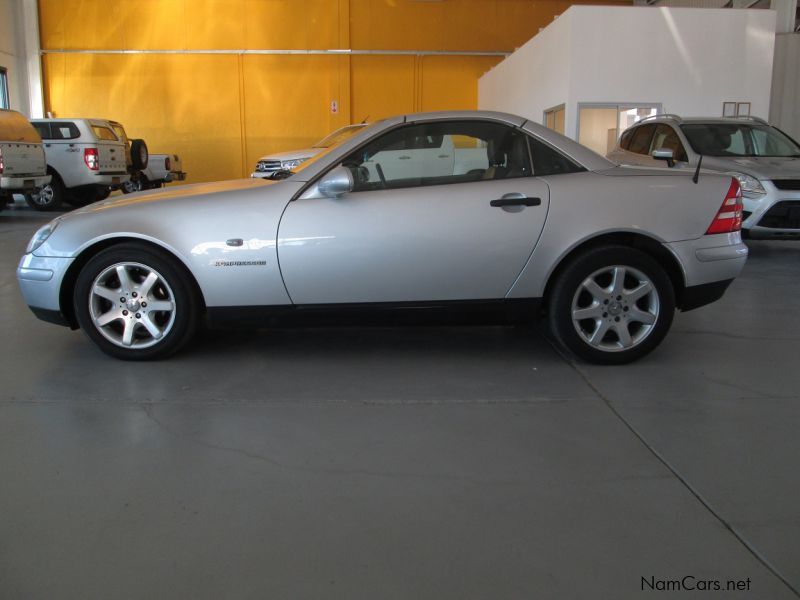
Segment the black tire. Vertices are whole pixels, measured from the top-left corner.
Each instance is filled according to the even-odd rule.
[[[59,175],[51,170],[47,170],[51,177],[51,182],[40,188],[38,192],[25,194],[26,203],[35,210],[40,211],[51,211],[59,209],[65,200],[65,191],[63,183]]]
[[[73,305],[78,323],[85,333],[105,353],[118,359],[139,361],[165,358],[180,350],[192,337],[196,329],[200,312],[200,303],[190,277],[171,255],[140,243],[122,243],[102,251],[92,258],[80,271],[73,293]],[[120,284],[120,279],[111,279],[110,286],[105,286],[104,273],[110,273],[112,278],[119,264],[123,264],[132,284],[127,287]],[[137,296],[133,292],[144,289],[142,285],[147,273],[152,272],[158,276],[150,291]],[[96,284],[121,296],[112,300],[93,292]],[[121,315],[104,326],[95,323],[95,317],[113,313]],[[146,300],[152,304],[173,305],[170,311],[149,311]],[[148,319],[150,324],[163,329],[163,337],[156,337],[150,334],[145,324]],[[124,346],[125,332],[130,327],[129,345]],[[120,301],[126,299],[125,305]]]
[[[143,139],[135,139],[131,141],[131,155],[132,165],[135,170],[140,171],[144,170],[147,166],[149,161],[149,154],[147,146]]]
[[[121,189],[124,194],[128,194],[137,192],[147,188],[142,186],[146,179],[142,173],[137,171],[137,172],[132,173],[131,177],[129,180],[122,184]]]
[[[574,258],[559,273],[547,300],[549,326],[557,342],[571,354],[585,361],[600,364],[625,364],[641,358],[658,346],[670,328],[675,310],[675,294],[671,281],[663,268],[648,254],[630,247],[609,245],[595,248]],[[622,294],[612,296],[609,292],[613,285],[613,271],[614,267],[623,267],[617,273],[624,273],[623,282],[640,282],[649,281],[653,291],[634,301],[633,288],[626,288]],[[583,283],[591,279],[598,284],[597,290],[602,291],[603,300],[590,293]],[[578,315],[573,320],[573,310],[586,310],[596,314],[581,321]],[[646,323],[638,318],[653,319],[653,323]],[[604,285],[604,277],[608,277],[608,289]],[[626,330],[628,339],[622,340]],[[626,348],[626,342],[632,344]]]

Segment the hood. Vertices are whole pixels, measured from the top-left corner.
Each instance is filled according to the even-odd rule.
[[[62,219],[67,219],[73,216],[129,207],[154,207],[158,205],[185,200],[194,200],[211,196],[217,199],[232,197],[256,188],[267,188],[282,182],[269,180],[248,178],[227,181],[191,184],[146,191],[129,194],[94,203],[63,215]]]
[[[306,149],[302,149],[280,153],[276,153],[263,156],[258,159],[259,161],[268,160],[278,160],[282,161],[305,158],[306,159],[316,155],[324,149],[322,148],[308,148]]]
[[[761,180],[784,179],[795,179],[800,178],[800,158],[788,157],[719,157],[703,156],[703,166],[716,170],[741,172]]]

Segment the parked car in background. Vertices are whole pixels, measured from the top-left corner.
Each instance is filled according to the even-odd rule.
[[[169,356],[189,341],[203,313],[212,323],[246,318],[301,321],[307,316],[423,315],[458,312],[481,321],[536,318],[544,311],[555,338],[564,349],[583,359],[600,363],[626,363],[645,355],[661,342],[671,325],[675,309],[689,310],[717,300],[744,266],[748,250],[740,238],[741,194],[737,180],[729,176],[703,173],[696,185],[685,170],[622,168],[564,136],[521,117],[483,110],[404,115],[380,121],[309,159],[282,180],[237,180],[140,193],[134,198],[105,201],[59,217],[35,232],[16,272],[24,298],[35,314],[45,320],[81,329],[105,352],[121,359],[140,360]],[[428,145],[447,137],[472,154],[470,161],[482,167],[427,171]]]
[[[21,113],[6,109],[0,109],[0,210],[13,200],[13,194],[24,194],[26,198],[50,182],[41,137]]]
[[[122,193],[130,193],[150,189],[157,189],[168,183],[185,180],[187,175],[183,170],[181,158],[176,154],[149,154],[147,166],[143,171],[135,171],[128,182],[122,185]]]
[[[281,171],[291,171],[303,162],[330,147],[343,142],[366,127],[367,123],[361,123],[340,128],[327,136],[309,148],[264,156],[259,159],[255,170],[250,176],[254,178],[269,178]]]
[[[736,177],[742,187],[744,206],[743,233],[753,238],[772,239],[800,239],[800,145],[780,130],[757,118],[683,118],[673,115],[658,115],[643,120],[623,133],[616,148],[607,156],[616,163],[652,166],[664,166],[669,153],[660,159],[653,158],[653,152],[671,151],[675,167],[695,169],[702,155],[702,168],[729,173]]]
[[[118,187],[130,178],[126,162],[126,144],[118,138],[110,122],[102,119],[36,119],[31,122],[43,139],[48,172],[52,177],[51,182],[29,198],[31,206],[38,210],[54,210],[64,202],[77,206],[82,206],[107,197],[112,189]]]

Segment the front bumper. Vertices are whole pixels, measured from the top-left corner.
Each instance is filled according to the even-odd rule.
[[[766,196],[758,200],[743,198],[744,212],[749,213],[742,226],[747,235],[754,239],[786,239],[795,240],[800,238],[800,192],[791,190],[779,190],[769,181],[762,181],[762,184],[767,192]]]
[[[74,259],[57,257],[39,257],[32,254],[26,254],[22,258],[17,269],[17,278],[24,300],[37,317],[47,321],[67,325],[71,325],[62,312],[60,304],[60,294],[61,284],[68,269]]]
[[[11,176],[0,177],[0,189],[7,191],[12,191],[16,193],[31,192],[51,182],[51,175],[43,175],[41,176],[19,177],[9,177]]]

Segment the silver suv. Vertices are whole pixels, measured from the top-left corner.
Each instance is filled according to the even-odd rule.
[[[677,168],[695,169],[702,155],[702,168],[729,173],[739,180],[744,197],[743,232],[753,238],[768,239],[800,239],[800,145],[781,131],[758,118],[684,118],[674,115],[658,115],[643,120],[625,131],[608,158],[620,164],[663,166],[665,161]]]

